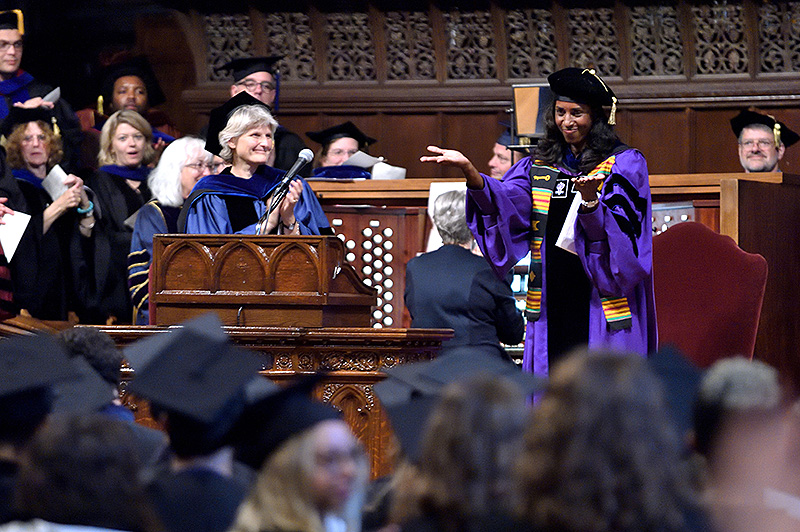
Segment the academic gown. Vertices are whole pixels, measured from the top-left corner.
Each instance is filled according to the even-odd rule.
[[[152,260],[153,236],[157,234],[169,234],[178,232],[178,218],[181,208],[161,205],[156,199],[152,199],[141,208],[137,215],[131,241],[130,252],[128,256],[128,283],[133,311],[133,323],[137,325],[149,325],[149,270]]]
[[[315,168],[312,173],[312,178],[341,179],[371,179],[371,173],[367,170],[363,168],[349,165],[341,165],[339,166],[327,166]]]
[[[307,147],[298,135],[284,127],[279,125],[274,134],[274,147],[276,155],[273,167],[281,170],[288,171],[296,161],[301,150]],[[310,173],[311,169],[311,165],[305,165],[298,173],[302,176],[307,177]]]
[[[53,201],[45,190],[38,184],[38,178],[25,169],[17,169],[12,171],[21,192],[25,199],[21,206],[11,200],[6,204],[13,209],[30,214],[31,218],[10,264],[14,288],[14,299],[19,308],[28,310],[33,317],[45,320],[65,320],[73,304],[70,249],[71,245],[80,246],[79,216],[74,209],[65,213],[53,222],[47,233],[43,233],[43,212]]]
[[[542,251],[543,272],[541,314],[537,320],[527,320],[523,368],[538,374],[547,374],[551,364],[570,346],[587,341],[592,348],[607,347],[646,355],[656,349],[656,318],[653,291],[652,260],[651,200],[646,162],[640,151],[628,148],[616,154],[600,192],[598,208],[591,212],[578,215],[574,226],[577,257],[581,271],[576,272],[568,252],[556,247],[555,242],[575,193],[571,182],[567,181],[565,198],[552,197]],[[483,253],[500,278],[530,251],[532,199],[531,157],[526,157],[513,166],[500,181],[484,176],[484,188],[468,190],[467,215],[468,223]],[[616,330],[609,326],[602,307],[601,298],[626,298],[631,317],[629,327]],[[565,168],[559,168],[563,178],[568,179],[578,173]],[[560,263],[557,269],[548,262]],[[552,211],[559,211],[559,216],[552,216]],[[558,349],[548,343],[558,343]]]
[[[130,323],[132,314],[128,286],[127,266],[132,236],[132,227],[124,223],[150,199],[150,193],[145,180],[141,182],[138,190],[133,190],[122,176],[111,173],[114,169],[109,167],[108,171],[99,168],[86,183],[95,193],[95,215],[96,223],[91,248],[84,250],[87,260],[80,264],[82,282],[78,288],[82,304],[79,314],[83,323],[104,323],[108,317],[113,316],[121,323]]]
[[[285,172],[266,166],[260,166],[250,179],[238,178],[230,173],[230,168],[226,168],[221,174],[203,177],[195,186],[191,194],[184,204],[179,223],[179,229],[183,228],[188,234],[255,234],[258,221],[268,208],[265,202],[279,183]],[[296,219],[302,235],[332,234],[327,218],[313,191],[305,181],[300,178],[303,185],[303,191],[294,210]]]

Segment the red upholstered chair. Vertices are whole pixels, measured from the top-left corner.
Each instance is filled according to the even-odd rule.
[[[721,358],[738,355],[752,357],[767,278],[767,263],[763,256],[742,251],[730,237],[716,233],[702,224],[695,222],[684,222],[673,226],[653,238],[653,269],[659,346],[674,345],[698,366],[704,368]]]

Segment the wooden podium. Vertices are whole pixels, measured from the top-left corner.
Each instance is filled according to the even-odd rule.
[[[375,289],[364,284],[352,266],[345,261],[344,245],[338,238],[316,236],[182,235],[157,235],[154,239],[150,288],[151,312],[156,325],[174,325],[206,311],[215,311],[225,325],[255,327],[273,326],[298,327],[370,327],[371,308],[376,305],[377,293]]]

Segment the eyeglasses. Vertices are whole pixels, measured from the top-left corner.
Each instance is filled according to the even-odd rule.
[[[46,135],[42,134],[37,134],[39,135],[28,135],[23,137],[22,140],[23,143],[31,143],[35,139],[42,143],[46,142],[47,138]]]
[[[760,148],[765,149],[771,147],[775,147],[775,142],[770,139],[752,139],[750,140],[746,140],[739,143],[742,146],[749,149],[754,147],[756,145]]]
[[[207,163],[195,162],[197,163],[185,164],[184,167],[192,168],[193,170],[201,172],[206,169],[213,173],[224,167],[224,163]]]
[[[336,149],[330,150],[327,154],[327,156],[332,157],[339,157],[345,155],[351,157],[356,154],[359,150],[351,150]]]
[[[4,53],[8,51],[9,48],[13,46],[16,51],[21,51],[23,48],[23,41],[21,40],[12,42],[4,41],[0,41],[0,53]]]
[[[235,84],[238,85],[244,86],[247,91],[255,91],[256,87],[260,87],[263,92],[275,91],[276,87],[275,83],[267,81],[263,82],[259,82],[252,80],[243,80]]]

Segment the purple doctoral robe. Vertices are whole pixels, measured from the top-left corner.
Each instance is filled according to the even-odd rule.
[[[589,213],[579,214],[575,223],[575,248],[591,287],[588,323],[588,341],[590,349],[603,347],[638,353],[645,356],[657,348],[657,334],[652,272],[651,200],[647,167],[643,155],[634,148],[619,152],[600,192],[598,208]],[[527,156],[513,166],[500,181],[484,176],[485,188],[468,190],[467,220],[480,248],[498,276],[503,276],[530,251],[532,197],[530,171],[533,161]],[[552,357],[561,353],[548,353],[547,270],[543,268],[541,315],[537,321],[527,321],[523,368],[538,374],[547,374]],[[630,328],[613,330],[608,326],[601,303],[601,292],[604,297],[627,297],[632,319]],[[542,263],[547,264],[548,241],[546,236],[542,251]],[[577,175],[561,167],[563,174]]]

